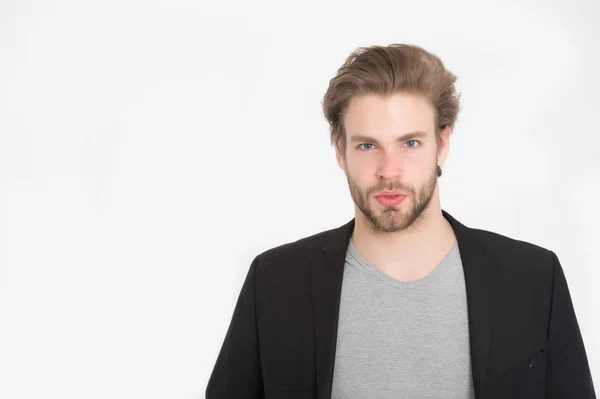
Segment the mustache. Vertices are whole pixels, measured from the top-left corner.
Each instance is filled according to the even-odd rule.
[[[401,186],[386,186],[382,187],[377,187],[369,191],[372,193],[377,193],[383,191],[396,191],[400,193],[407,194],[412,192],[412,191],[409,187]]]

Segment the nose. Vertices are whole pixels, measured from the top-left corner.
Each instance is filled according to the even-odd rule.
[[[391,151],[387,151],[382,153],[379,165],[377,171],[377,177],[383,180],[398,180],[401,176],[401,163],[399,157],[401,156]]]

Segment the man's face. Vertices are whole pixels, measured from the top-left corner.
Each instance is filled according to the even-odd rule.
[[[370,94],[352,98],[344,119],[347,142],[345,157],[337,152],[338,163],[346,174],[352,198],[355,204],[375,231],[392,232],[405,230],[419,220],[427,209],[436,191],[438,158],[441,165],[446,156],[445,141],[439,159],[435,136],[435,117],[433,108],[425,97],[417,94],[399,93],[386,98],[380,95]],[[381,204],[376,197],[381,191],[396,191],[407,196],[397,205]],[[404,135],[415,132],[423,132],[408,136]]]

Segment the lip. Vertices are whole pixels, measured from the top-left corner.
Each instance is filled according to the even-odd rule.
[[[387,197],[384,195],[378,195],[375,197],[376,199],[381,205],[386,206],[396,206],[400,204],[407,196],[405,195],[397,194],[396,196],[391,198]]]
[[[395,191],[384,191],[377,194],[376,197],[380,196],[389,195],[405,195]]]

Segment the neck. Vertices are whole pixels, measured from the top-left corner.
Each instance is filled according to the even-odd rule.
[[[438,196],[434,196],[429,205],[418,220],[406,230],[390,233],[375,231],[360,210],[356,209],[355,225],[351,240],[361,254],[375,264],[383,268],[403,268],[407,271],[426,267],[442,259],[449,251],[457,240],[452,227],[442,214]]]

